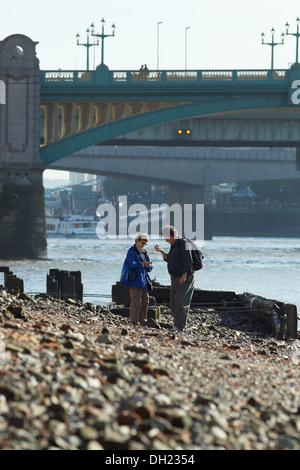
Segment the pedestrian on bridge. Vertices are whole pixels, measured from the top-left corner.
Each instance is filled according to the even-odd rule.
[[[184,330],[186,324],[194,289],[195,280],[192,255],[186,240],[178,236],[177,230],[172,226],[165,226],[162,230],[162,235],[171,246],[168,254],[164,252],[159,245],[155,245],[155,249],[162,254],[163,258],[167,263],[169,273],[171,277],[170,304],[171,309],[174,316],[174,327],[169,331],[180,332]]]

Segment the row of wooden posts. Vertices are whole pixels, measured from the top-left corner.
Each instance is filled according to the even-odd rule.
[[[298,319],[297,306],[290,304],[286,304],[276,300],[267,299],[250,293],[238,294],[232,291],[212,291],[199,289],[195,289],[192,300],[192,306],[202,308],[211,308],[223,313],[244,313],[254,318],[258,321],[265,324],[272,335],[278,339],[283,339],[285,336],[298,339]],[[129,289],[118,282],[112,287],[112,300],[118,305],[123,305],[128,306],[130,301],[129,293]],[[170,296],[170,287],[153,283],[153,290],[150,294],[155,297],[157,304],[168,304]]]
[[[83,302],[83,286],[81,274],[81,271],[68,271],[56,269],[50,269],[49,274],[47,274],[47,294],[54,298],[61,299],[59,300],[75,299]]]
[[[47,294],[52,297],[62,300],[73,299],[83,302],[83,285],[80,271],[68,271],[56,269],[50,269],[49,273],[46,280]],[[5,266],[0,266],[0,272],[4,273],[4,287],[11,293],[17,295],[24,293],[24,281],[13,274],[9,267]]]
[[[213,291],[208,291],[199,289],[195,289],[192,301],[192,305],[204,308],[213,308],[217,310],[230,313],[234,311],[236,313],[241,312],[249,314],[261,322],[265,323],[275,338],[281,339],[285,336],[298,339],[298,321],[297,306],[290,304],[286,304],[275,300],[271,300],[251,294],[245,293],[238,296],[235,292]],[[56,269],[50,269],[46,279],[47,295],[60,300],[74,299],[83,302],[83,287],[81,271],[68,271]],[[7,266],[0,266],[0,272],[4,273],[4,287],[11,293],[18,295],[24,293],[24,281],[16,276]],[[129,306],[129,289],[118,282],[112,288],[112,301],[117,305]],[[151,295],[156,304],[169,304],[169,299],[170,287],[155,283]]]
[[[0,266],[0,272],[4,273],[4,287],[11,293],[18,295],[22,293],[24,293],[24,283],[23,279],[19,278],[15,275],[13,273],[8,266]]]

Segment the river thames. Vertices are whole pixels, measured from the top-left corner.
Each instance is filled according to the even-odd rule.
[[[268,298],[295,304],[300,311],[300,288],[299,284],[300,264],[300,238],[266,238],[217,237],[205,242],[201,249],[205,257],[203,270],[196,272],[196,289],[233,291],[239,294],[248,292]],[[46,275],[52,267],[62,270],[81,271],[84,288],[84,301],[99,304],[106,304],[111,302],[111,288],[120,278],[121,268],[128,249],[132,245],[132,240],[126,239],[121,240],[65,238],[48,238],[48,258],[44,260],[1,261],[2,265],[9,266],[13,273],[24,280],[25,292],[33,294],[46,292]],[[154,276],[158,282],[165,285],[170,284],[166,263],[162,259],[161,255],[154,250],[157,240],[150,240],[147,247],[148,252],[153,263],[152,280]],[[163,240],[158,240],[159,244],[167,251],[170,246]]]

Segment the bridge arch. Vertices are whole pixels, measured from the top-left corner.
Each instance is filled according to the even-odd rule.
[[[126,118],[83,131],[40,148],[40,155],[43,163],[47,166],[67,156],[90,146],[104,142],[130,132],[164,123],[191,118],[207,116],[215,116],[226,113],[231,114],[237,111],[279,109],[286,108],[287,102],[285,95],[265,94],[267,95],[255,94],[251,94],[245,97],[237,94],[233,96],[215,98],[209,97],[201,102],[191,103],[149,112],[139,115]]]

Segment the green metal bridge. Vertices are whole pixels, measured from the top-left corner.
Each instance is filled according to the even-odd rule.
[[[131,141],[143,143],[143,141],[164,143],[179,140],[179,145],[214,145],[216,141],[219,146],[233,145],[238,146],[253,145],[300,147],[300,65],[297,63],[289,69],[273,70],[233,70],[111,71],[106,68],[99,68],[95,71],[41,71],[41,103],[44,127],[41,132],[45,139],[40,150],[41,159],[46,166],[66,156],[95,144],[111,142],[122,137],[131,136]],[[209,125],[218,128],[218,137],[210,136],[206,140],[203,136],[204,119],[209,119]]]

